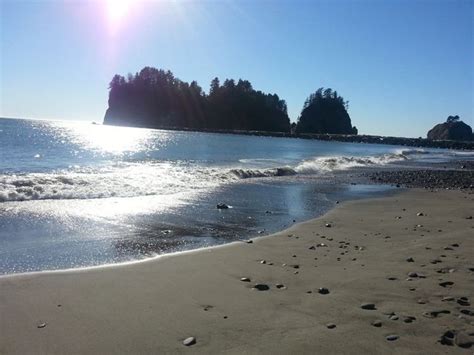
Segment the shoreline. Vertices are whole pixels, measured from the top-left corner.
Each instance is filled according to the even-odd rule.
[[[296,224],[281,232],[252,239],[252,243],[238,242],[164,255],[131,263],[78,269],[4,275],[0,277],[0,353],[57,353],[104,353],[147,352],[180,353],[189,352],[268,353],[285,351],[343,353],[354,351],[373,353],[419,353],[422,349],[428,353],[467,352],[461,346],[441,345],[438,341],[445,331],[451,329],[468,337],[474,329],[474,317],[458,312],[472,308],[457,305],[454,299],[474,294],[472,263],[474,243],[469,236],[474,224],[467,214],[472,213],[472,194],[456,191],[426,191],[415,189],[402,191],[392,196],[350,201],[339,204],[321,217]],[[374,302],[378,310],[368,311],[359,309],[362,302]],[[188,348],[181,343],[188,336],[196,337],[196,344]],[[430,318],[423,314],[434,309],[450,311]],[[438,278],[454,281],[452,286],[440,287]],[[251,289],[257,283],[269,286],[267,292]],[[424,276],[405,278],[410,269]],[[318,294],[318,287],[328,287],[330,294]],[[443,260],[442,264],[428,262],[433,256]],[[370,325],[376,319],[381,319],[381,328]],[[390,320],[387,311],[396,313],[397,320]],[[446,267],[452,268],[454,272],[436,273]],[[389,342],[385,337],[396,334],[399,338]],[[441,301],[445,296],[454,296],[453,301]],[[240,277],[248,277],[251,282],[241,282]],[[406,262],[407,257],[413,257],[415,262]],[[327,323],[334,323],[336,327],[329,329]],[[406,317],[416,317],[408,323]]]

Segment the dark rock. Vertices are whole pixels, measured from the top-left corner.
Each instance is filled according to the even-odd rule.
[[[245,282],[250,282],[251,280],[250,279],[246,277],[242,277],[240,280],[240,281]]]
[[[362,303],[360,307],[365,310],[374,310],[376,309],[375,304],[371,303]]]
[[[328,329],[332,329],[336,328],[336,325],[333,323],[330,323],[326,324],[326,326]]]
[[[470,347],[474,345],[474,334],[469,334],[463,331],[460,331],[456,333],[455,340],[455,344],[460,347],[465,348],[472,348]]]
[[[442,287],[446,287],[444,288],[454,285],[454,282],[450,281],[445,281],[438,284]]]
[[[318,293],[325,295],[325,294],[329,294],[331,292],[326,288],[323,287],[318,289]]]
[[[371,325],[375,327],[380,327],[382,326],[382,322],[379,320],[373,320],[375,321],[371,322]]]
[[[399,339],[399,336],[394,334],[392,335],[390,335],[386,336],[386,340],[390,341],[394,341]]]
[[[414,259],[411,257],[410,257],[405,260],[408,262],[414,262]]]
[[[448,330],[441,336],[440,340],[439,340],[441,344],[446,345],[453,346],[456,333],[454,330]]]
[[[268,285],[264,284],[257,284],[253,286],[253,288],[259,291],[266,291],[270,289],[270,287]]]
[[[450,140],[465,141],[469,141],[473,140],[473,135],[471,127],[465,123],[461,121],[447,121],[440,124],[435,125],[427,134],[427,138],[431,140]]]
[[[47,323],[43,322],[39,323],[37,326],[37,328],[41,328],[39,329],[44,328],[47,326]]]
[[[220,203],[216,205],[217,209],[229,209],[229,206],[228,205],[223,203]]]
[[[452,313],[448,310],[436,310],[432,311],[428,311],[423,313],[423,317],[424,316],[428,318],[437,318],[439,315],[444,314],[448,314]]]

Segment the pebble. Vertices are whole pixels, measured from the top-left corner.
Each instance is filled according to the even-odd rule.
[[[270,287],[268,285],[264,284],[255,284],[253,288],[259,291],[266,291],[270,289]]]
[[[425,215],[421,212],[419,212],[418,211],[417,216],[423,216]]]
[[[240,281],[245,282],[250,282],[251,280],[250,279],[246,277],[242,277],[240,280]]]
[[[474,335],[470,335],[467,333],[463,331],[461,331],[457,333],[455,339],[455,344],[460,347],[465,348],[469,348],[474,345]]]
[[[411,257],[410,257],[405,260],[408,262],[414,262],[414,259]]]
[[[246,243],[248,244],[252,244],[253,242],[253,240],[247,240]]]
[[[323,287],[318,289],[318,293],[322,294],[326,295],[324,294],[328,294],[331,292],[326,288]]]
[[[374,310],[376,309],[375,304],[371,303],[364,303],[359,306],[363,309],[368,310]]]
[[[392,315],[391,317],[390,315],[390,320],[391,320],[395,321],[399,319],[400,318],[396,315]]]
[[[450,296],[446,296],[442,298],[442,301],[445,302],[454,301],[454,297]]]
[[[327,223],[326,222],[325,227],[330,228],[333,226],[329,223]]]
[[[441,344],[446,345],[450,345],[450,346],[454,345],[455,331],[449,330],[448,330],[441,336],[440,340],[439,340]]]
[[[390,335],[386,336],[386,340],[390,341],[394,341],[400,338],[399,337],[399,336],[394,334],[392,335]]]
[[[332,329],[336,328],[336,325],[333,323],[330,323],[326,324],[326,326],[328,329]]]
[[[37,328],[41,328],[39,329],[44,328],[45,328],[47,324],[48,323],[43,322],[41,324],[40,322],[37,326]]]
[[[276,287],[279,289],[286,289],[286,287],[282,284],[276,284]]]
[[[439,286],[443,287],[447,288],[446,287],[454,285],[454,282],[450,281],[445,281],[440,283],[439,282]]]
[[[193,337],[189,337],[187,338],[183,341],[183,345],[188,346],[190,346],[196,344],[196,339]]]
[[[448,314],[452,313],[448,310],[435,310],[433,311],[428,311],[423,313],[423,317],[424,316],[428,318],[436,318],[441,314]]]
[[[380,327],[382,326],[382,322],[379,320],[373,320],[375,321],[371,322],[371,325],[375,327]]]

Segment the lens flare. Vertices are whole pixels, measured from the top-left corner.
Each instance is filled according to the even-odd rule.
[[[106,0],[106,11],[109,22],[111,26],[115,28],[119,26],[123,21],[130,9],[133,0]]]

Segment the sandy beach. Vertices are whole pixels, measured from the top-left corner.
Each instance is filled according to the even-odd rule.
[[[474,246],[473,194],[457,191],[431,191],[411,189],[390,197],[342,203],[322,217],[302,223],[275,235],[256,239],[251,243],[242,242],[164,257],[140,263],[76,271],[48,272],[0,277],[0,354],[6,354],[216,353],[249,354],[265,353],[376,354],[441,354],[450,353],[471,354],[473,350],[474,316]],[[449,330],[454,331],[443,340],[454,345],[442,345],[439,339]],[[186,347],[182,341],[193,336],[196,343]]]

